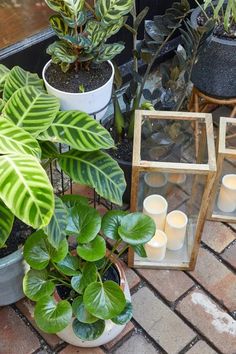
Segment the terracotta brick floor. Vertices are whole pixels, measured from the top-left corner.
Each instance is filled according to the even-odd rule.
[[[30,301],[24,299],[15,304],[0,309],[0,354],[44,354],[49,353],[72,354],[101,354],[105,353],[124,354],[152,354],[156,353],[171,354],[211,354],[215,353],[236,354],[236,224],[218,223],[207,221],[203,232],[201,246],[195,270],[191,272],[162,270],[134,270],[126,268],[127,277],[130,285],[133,299],[134,315],[132,320],[126,327],[122,334],[112,342],[100,348],[89,349],[75,348],[63,342],[55,335],[46,335],[38,330],[32,317],[33,305]]]

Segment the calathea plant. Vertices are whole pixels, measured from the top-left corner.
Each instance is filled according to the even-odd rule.
[[[125,15],[129,13],[133,5],[133,0],[98,0],[94,1],[94,7],[84,0],[44,0],[50,8],[58,13],[51,16],[50,21],[51,27],[59,38],[59,40],[50,45],[46,52],[51,55],[53,63],[60,65],[62,70],[65,72],[69,69],[71,65],[75,65],[76,69],[82,66],[88,69],[91,62],[99,63],[112,59],[124,49],[124,44],[120,43],[106,44],[107,40],[112,36],[119,31],[126,21]]]
[[[10,233],[15,216],[35,229],[43,228],[51,222],[49,241],[54,247],[58,248],[62,237],[57,228],[58,220],[52,218],[55,209],[64,209],[59,201],[54,202],[53,188],[44,169],[48,163],[55,160],[66,174],[70,176],[73,181],[96,188],[97,193],[114,203],[121,204],[125,184],[123,173],[115,161],[107,154],[102,151],[115,145],[108,132],[100,124],[87,114],[77,111],[60,112],[58,99],[47,94],[44,88],[43,83],[36,74],[32,74],[16,66],[10,70],[0,64],[0,87],[2,94],[0,101],[0,196],[0,248],[4,245]],[[60,153],[57,143],[63,143],[68,151]]]
[[[48,333],[56,333],[61,331],[73,321],[72,325],[75,335],[84,340],[93,340],[101,336],[105,327],[105,320],[109,319],[118,324],[123,324],[129,321],[132,316],[132,308],[119,285],[113,280],[109,280],[109,269],[113,266],[113,262],[122,255],[129,245],[135,249],[141,256],[145,256],[144,244],[152,238],[155,232],[155,224],[151,218],[141,213],[133,213],[129,214],[123,211],[109,211],[101,218],[98,212],[89,206],[85,200],[81,203],[75,200],[76,196],[65,196],[61,198],[68,212],[68,216],[64,225],[65,234],[69,236],[64,237],[58,250],[53,249],[48,241],[46,233],[41,230],[32,235],[27,239],[24,249],[24,257],[31,268],[25,276],[23,283],[25,295],[36,302],[34,317],[39,328]],[[114,246],[111,252],[106,253],[106,245],[104,235],[114,241]],[[126,243],[116,256],[115,252],[122,243]],[[74,235],[71,243],[69,235]]]

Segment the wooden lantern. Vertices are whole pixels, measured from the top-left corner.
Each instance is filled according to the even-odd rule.
[[[202,231],[209,201],[210,193],[216,173],[216,164],[212,118],[212,114],[157,111],[144,111],[138,110],[135,114],[132,172],[131,205],[131,212],[142,211],[154,219],[157,229],[155,236],[145,247],[148,257],[141,257],[142,251],[135,246],[129,250],[129,266],[139,268],[181,269],[190,270],[194,269],[200,243]]]
[[[236,118],[231,118],[221,117],[220,120],[217,165],[217,172],[215,178],[214,184],[212,189],[210,202],[208,212],[208,218],[212,220],[229,222],[234,223],[236,222]]]

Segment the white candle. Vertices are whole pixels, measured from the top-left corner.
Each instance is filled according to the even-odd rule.
[[[151,173],[147,173],[144,175],[145,187],[145,195],[147,196],[153,194],[161,194],[161,195],[165,194],[166,190],[167,182],[167,178],[165,174],[164,173],[156,172],[149,172]]]
[[[181,185],[181,184],[185,183],[186,179],[186,175],[185,174],[171,173],[172,174],[168,174],[168,178],[167,176],[168,182],[175,184]]]
[[[145,243],[145,248],[147,255],[148,259],[151,260],[156,261],[160,261],[164,259],[165,258],[166,250],[167,238],[165,233],[161,230],[156,230],[156,232],[153,238],[146,244]]]
[[[186,234],[186,230],[188,219],[186,215],[186,214],[181,211],[177,210],[174,210],[167,215],[166,220],[165,228],[165,232],[167,236],[167,248],[170,250],[177,250],[181,249],[184,243],[185,236]]]
[[[165,222],[165,220],[167,212],[168,204],[165,198],[161,196],[156,194],[152,194],[144,199],[143,204],[143,213],[150,216],[155,222],[156,226],[157,229],[164,230]]]
[[[228,174],[223,177],[221,186],[218,198],[217,205],[220,210],[224,212],[233,212],[236,208],[236,174]]]

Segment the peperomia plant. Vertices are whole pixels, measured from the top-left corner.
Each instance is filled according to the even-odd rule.
[[[125,183],[123,173],[116,162],[107,154],[101,150],[107,149],[115,145],[108,132],[95,120],[87,114],[77,111],[60,112],[58,99],[47,94],[44,88],[43,83],[36,74],[31,74],[18,67],[9,70],[4,66],[0,64],[0,86],[2,93],[0,104],[0,198],[0,247],[4,246],[6,240],[10,233],[15,216],[35,229],[46,227],[52,218],[55,208],[61,209],[61,205],[54,202],[53,188],[43,167],[55,160],[66,174],[70,176],[73,181],[93,187],[102,196],[114,203],[121,204]],[[61,234],[57,232],[56,221],[51,228],[51,236],[49,240],[55,248],[59,246]],[[59,152],[58,143],[64,144],[67,152]]]
[[[59,38],[59,40],[50,45],[46,52],[51,55],[53,63],[61,65],[62,71],[66,72],[73,63],[76,69],[83,65],[88,69],[91,62],[101,63],[101,62],[112,59],[124,49],[124,44],[120,43],[106,44],[107,40],[112,36],[119,31],[126,21],[125,15],[129,13],[133,5],[133,0],[100,0],[94,1],[95,6],[91,6],[86,0],[44,0],[49,7],[58,13],[50,17],[50,23],[53,30]]]
[[[97,338],[103,333],[105,326],[105,320],[109,319],[118,324],[124,324],[132,318],[132,305],[126,298],[118,283],[110,279],[109,272],[111,266],[115,267],[114,261],[122,255],[129,245],[135,249],[141,256],[145,256],[144,244],[152,238],[155,232],[155,224],[151,218],[141,213],[133,213],[129,214],[123,211],[109,211],[101,218],[98,212],[87,204],[84,199],[82,203],[76,200],[76,196],[61,197],[66,206],[68,213],[67,221],[64,226],[65,235],[73,235],[72,242],[69,237],[64,237],[58,250],[53,249],[48,241],[46,234],[42,231],[38,231],[27,239],[24,249],[24,257],[31,268],[25,276],[23,283],[24,292],[27,297],[36,302],[34,317],[39,328],[48,333],[56,333],[61,331],[73,321],[72,325],[75,335],[84,340],[93,340]],[[111,252],[106,252],[106,244],[104,236],[114,240],[114,246]],[[116,256],[115,252],[119,245],[126,243]]]

